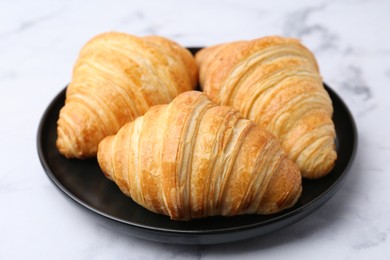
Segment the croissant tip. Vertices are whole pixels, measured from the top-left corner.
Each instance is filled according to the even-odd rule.
[[[337,158],[337,153],[333,150],[332,150],[327,154],[327,159],[320,164],[314,166],[313,169],[307,170],[302,170],[302,177],[306,179],[316,180],[324,177],[331,173],[335,165]]]
[[[110,150],[109,146],[110,146],[114,137],[115,136],[108,136],[101,141],[98,146],[97,157],[98,163],[103,173],[108,179],[112,180],[112,172],[110,160]]]
[[[74,149],[70,146],[72,146],[70,141],[69,143],[69,138],[67,134],[64,132],[64,128],[62,127],[62,123],[61,116],[60,119],[58,121],[57,133],[56,146],[59,152],[64,156],[69,159],[69,158],[73,158],[76,157],[73,151]]]
[[[92,151],[84,151],[79,149],[73,145],[74,144],[67,139],[69,139],[67,135],[60,132],[62,132],[59,128],[58,132],[58,136],[56,142],[56,146],[59,152],[64,156],[69,159],[75,158],[80,159],[87,159],[96,156],[96,152]]]

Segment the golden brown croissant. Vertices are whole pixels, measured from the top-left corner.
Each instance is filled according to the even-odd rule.
[[[129,196],[137,203],[154,212],[168,215],[175,220],[187,220],[209,216],[220,215],[229,216],[243,214],[268,214],[277,212],[294,205],[301,193],[301,176],[298,168],[287,156],[276,138],[271,133],[256,126],[252,121],[241,119],[238,111],[230,107],[216,105],[202,92],[190,91],[179,95],[168,105],[154,106],[143,116],[123,126],[116,135],[107,137],[99,144],[98,155],[98,162],[106,176],[117,184],[123,193]]]
[[[59,151],[67,157],[83,158],[95,156],[99,142],[106,136],[114,134],[126,123],[145,113],[152,105],[168,103],[180,93],[193,89],[197,83],[197,70],[194,58],[188,50],[169,40],[158,36],[152,36],[140,38],[126,34],[113,32],[99,35],[94,38],[83,47],[74,68],[72,81],[67,89],[65,105],[60,112],[57,130],[58,134],[57,145]]]
[[[248,41],[243,41],[219,45],[203,49],[195,55],[200,72],[200,82],[204,90],[215,103],[222,105],[231,105],[240,111],[244,117],[252,120],[277,136],[292,160],[298,164],[303,177],[315,179],[324,176],[332,170],[337,156],[335,149],[335,131],[332,119],[333,107],[329,96],[324,88],[315,58],[311,52],[296,40],[274,36]]]

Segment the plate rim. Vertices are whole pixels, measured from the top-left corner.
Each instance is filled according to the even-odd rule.
[[[346,165],[339,177],[324,191],[319,195],[307,203],[295,209],[288,209],[286,212],[273,218],[254,223],[234,227],[203,230],[184,230],[159,227],[153,227],[121,219],[104,212],[83,201],[70,191],[58,180],[47,162],[45,157],[42,139],[47,118],[53,108],[66,92],[67,86],[60,91],[49,104],[41,118],[38,129],[37,136],[37,148],[40,161],[46,174],[55,185],[65,195],[78,205],[87,210],[96,214],[105,219],[136,229],[167,235],[196,236],[200,235],[221,234],[232,233],[253,230],[293,218],[298,216],[304,212],[309,211],[306,215],[281,227],[282,228],[303,219],[329,200],[341,186],[349,174],[350,170],[355,158],[358,146],[358,133],[355,120],[349,108],[337,93],[325,83],[323,83],[325,89],[338,99],[337,101],[340,103],[348,117],[352,128],[353,142],[352,152]]]

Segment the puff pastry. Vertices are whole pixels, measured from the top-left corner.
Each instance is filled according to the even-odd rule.
[[[288,158],[276,137],[267,131],[258,127],[251,121],[240,118],[239,112],[231,107],[215,105],[203,92],[190,91],[179,95],[168,105],[154,106],[144,115],[122,127],[116,135],[107,137],[99,144],[98,155],[98,162],[105,175],[116,183],[124,194],[128,195],[137,203],[154,212],[167,215],[176,220],[187,220],[209,216],[220,215],[228,216],[244,214],[268,214],[277,212],[294,205],[301,193],[301,177],[298,167]]]
[[[230,105],[238,109],[244,117],[252,120],[277,136],[292,160],[298,164],[303,177],[313,179],[321,177],[327,174],[332,170],[337,156],[335,146],[335,129],[332,120],[333,109],[331,100],[323,85],[316,60],[313,54],[297,40],[275,36],[271,36],[249,41],[242,41],[218,45],[203,49],[195,55],[200,72],[200,82],[203,89],[215,103],[222,105]]]
[[[114,134],[126,123],[142,115],[153,105],[169,103],[178,94],[195,88],[197,81],[197,67],[193,56],[188,50],[169,40],[158,36],[150,36],[141,38],[123,33],[112,32],[98,35],[87,43],[82,49],[74,67],[72,80],[67,89],[65,105],[60,112],[57,130],[58,135],[57,146],[60,152],[67,157],[83,158],[95,156],[99,142],[106,136]]]

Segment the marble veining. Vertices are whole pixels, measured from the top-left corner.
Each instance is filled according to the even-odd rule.
[[[357,67],[357,65],[352,65],[348,66],[344,73],[345,73],[345,80],[341,83],[341,87],[340,88],[344,91],[346,91],[355,96],[360,97],[360,101],[364,102],[369,100],[371,99],[373,94],[371,89],[368,85],[366,81],[363,77],[361,68]]]
[[[148,20],[146,15],[143,11],[139,10],[138,10],[125,17],[119,23],[123,26],[131,26],[134,24],[141,24],[143,29],[139,30],[143,32],[143,34],[150,35],[159,34],[159,31],[162,26],[162,24],[154,24],[149,21]]]
[[[40,24],[41,23],[45,23],[53,19],[58,15],[64,11],[64,8],[60,8],[60,9],[48,12],[49,13],[41,14],[30,19],[28,19],[22,18],[20,22],[13,28],[9,29],[8,31],[2,32],[0,34],[0,38],[8,36],[12,34],[17,34],[36,26]]]
[[[329,29],[321,23],[317,23],[311,24],[308,20],[311,16],[315,16],[317,12],[323,11],[326,7],[326,3],[320,4],[322,5],[312,7],[308,7],[289,14],[286,17],[284,28],[284,35],[297,38],[303,40],[306,38],[311,37],[318,38],[318,45],[312,51],[323,51],[329,49],[336,49],[337,45],[338,35],[333,32],[329,31]]]
[[[354,244],[353,247],[354,248],[358,250],[361,250],[377,246],[381,243],[385,242],[387,238],[388,234],[389,233],[381,232],[377,232],[379,233],[375,233],[375,235],[371,235],[371,237],[367,238],[366,238],[363,240]]]
[[[0,107],[0,202],[0,259],[241,259],[390,259],[390,210],[389,206],[390,159],[390,121],[388,115],[390,111],[390,48],[389,17],[390,0],[299,1],[258,1],[244,0],[212,1],[203,0],[190,2],[176,0],[164,1],[65,1],[61,0],[13,1],[0,1]],[[54,97],[69,81],[73,64],[82,45],[95,34],[111,30],[128,32],[139,35],[158,34],[169,37],[186,46],[206,46],[211,44],[275,34],[298,38],[316,55],[324,81],[345,101],[355,118],[359,133],[359,147],[350,175],[343,186],[329,202],[300,222],[268,235],[234,243],[210,246],[184,246],[152,242],[128,236],[95,222],[91,216],[68,200],[49,180],[40,164],[36,149],[36,131],[43,112]]]

